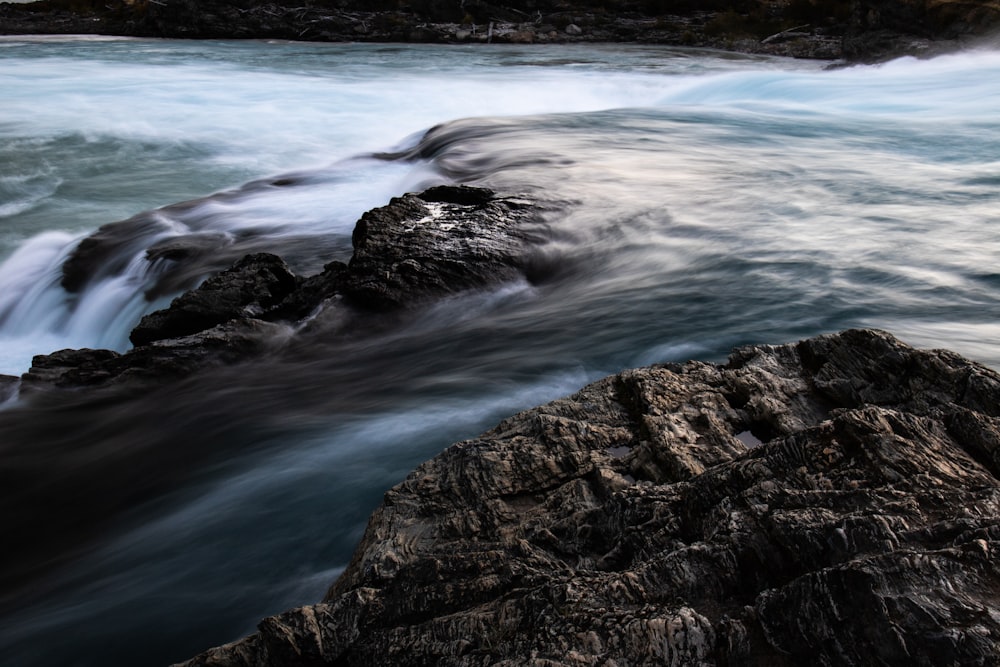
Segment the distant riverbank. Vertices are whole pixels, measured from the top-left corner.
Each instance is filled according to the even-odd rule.
[[[906,55],[931,56],[973,45],[986,38],[1000,21],[1000,11],[984,2],[927,4],[907,0],[838,2],[744,3],[711,2],[687,9],[683,3],[671,3],[670,14],[659,10],[661,3],[610,2],[596,7],[587,2],[547,6],[544,2],[532,3],[532,12],[517,1],[501,7],[478,2],[448,3],[426,2],[396,3],[338,3],[336,8],[305,3],[208,1],[179,0],[119,3],[115,5],[85,0],[43,0],[30,3],[0,3],[0,34],[96,34],[150,37],[219,39],[279,39],[328,42],[467,43],[636,43],[715,48],[747,53],[854,62],[876,62]],[[606,9],[606,5],[620,6],[620,11]],[[378,9],[379,4],[394,6],[390,9]]]

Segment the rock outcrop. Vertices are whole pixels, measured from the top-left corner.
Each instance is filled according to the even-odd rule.
[[[354,253],[349,263],[330,262],[321,273],[305,278],[295,276],[281,258],[267,253],[251,254],[177,298],[167,308],[145,316],[131,333],[132,349],[124,353],[107,350],[63,350],[35,357],[29,371],[22,376],[21,391],[29,393],[51,388],[74,388],[168,381],[214,365],[235,363],[276,348],[288,340],[310,315],[325,309],[338,311],[344,335],[357,335],[369,328],[371,316],[406,312],[433,300],[470,290],[483,289],[509,281],[532,278],[540,271],[533,250],[531,222],[540,222],[540,204],[523,198],[498,196],[490,190],[465,186],[437,186],[422,193],[393,198],[388,205],[368,211],[358,222],[353,235]],[[101,244],[117,245],[119,237],[113,233],[124,223],[114,223],[80,244],[87,247],[71,257],[105,254]]]
[[[456,444],[419,468],[384,496],[350,564],[321,603],[262,620],[257,633],[184,663],[193,666],[332,665],[748,665],[993,665],[1000,649],[1000,375],[947,351],[917,351],[881,331],[853,330],[780,346],[737,348],[725,365],[691,362],[630,370],[590,385],[574,395],[512,417],[476,439]]]

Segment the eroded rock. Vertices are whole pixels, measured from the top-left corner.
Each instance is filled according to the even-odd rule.
[[[726,366],[694,362],[627,371],[588,386],[575,395],[514,416],[478,438],[451,446],[387,493],[347,569],[321,602],[263,620],[256,635],[207,652],[186,665],[401,665],[902,664],[989,664],[1000,651],[1000,616],[996,613],[1000,583],[1000,486],[997,465],[1000,418],[1000,376],[949,352],[913,350],[882,331],[855,330],[781,346],[753,346],[735,350]]]

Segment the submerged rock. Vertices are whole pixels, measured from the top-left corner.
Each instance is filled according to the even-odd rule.
[[[592,384],[575,395],[511,417],[475,440],[458,443],[423,465],[385,495],[347,569],[321,602],[265,619],[251,637],[206,652],[185,665],[560,665],[991,664],[1000,650],[1000,481],[1000,375],[947,351],[915,351],[882,331],[854,330],[781,346],[737,348],[725,365],[691,362],[630,370]]]

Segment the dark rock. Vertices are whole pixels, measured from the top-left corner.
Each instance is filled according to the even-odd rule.
[[[231,320],[192,335],[163,339],[135,348],[120,358],[121,363],[116,365],[120,370],[115,379],[120,383],[131,382],[136,380],[158,382],[181,377],[213,366],[231,364],[246,360],[278,345],[291,334],[288,327],[253,318]]]
[[[448,203],[469,206],[483,206],[496,198],[495,193],[489,189],[465,186],[434,186],[416,195],[425,202]]]
[[[51,387],[74,388],[168,381],[216,365],[244,361],[287,341],[295,327],[333,301],[353,335],[368,326],[385,325],[383,320],[369,322],[367,315],[411,310],[436,299],[466,291],[488,287],[539,272],[532,259],[527,223],[538,220],[538,204],[524,199],[500,197],[488,189],[459,186],[438,186],[418,195],[408,194],[362,216],[352,236],[355,250],[350,263],[331,262],[318,274],[303,279],[293,275],[281,258],[267,253],[250,254],[172,301],[170,307],[145,315],[129,336],[135,348],[122,354],[105,350],[67,350],[35,357],[31,369],[22,377],[25,396]],[[126,223],[117,223],[94,234],[92,243],[80,244],[74,266],[84,262],[83,257],[103,256],[121,243],[138,244],[146,230],[131,233]],[[192,246],[188,241],[197,234],[167,244],[158,244],[148,252],[183,258]],[[135,218],[141,228],[146,218]]]
[[[278,320],[295,321],[305,318],[322,306],[328,299],[335,298],[342,292],[342,281],[348,269],[347,264],[339,261],[334,261],[326,265],[320,273],[301,280],[296,289],[277,305],[266,313],[266,318],[273,321]]]
[[[649,0],[616,2],[511,0],[496,4],[476,1],[423,0],[405,3],[340,0],[335,3],[308,3],[265,0],[172,0],[168,2],[105,3],[84,1],[44,0],[27,4],[0,3],[0,32],[10,34],[53,33],[94,33],[181,38],[270,38],[317,41],[526,43],[531,42],[630,42],[698,46],[796,57],[877,61],[900,55],[931,55],[961,46],[955,40],[989,34],[1000,22],[1000,10],[988,0],[961,2],[957,0],[832,0],[828,2],[706,2]],[[791,29],[796,37],[762,41]]]
[[[441,186],[421,195],[407,195],[392,200],[390,205],[367,212],[358,223],[352,235],[355,251],[343,280],[343,293],[350,304],[368,310],[389,310],[419,304],[431,298],[494,285],[523,275],[528,253],[525,244],[524,222],[538,217],[536,207],[524,200],[497,197],[489,190],[459,186]]]
[[[133,256],[145,250],[150,239],[167,230],[168,224],[154,215],[141,214],[129,219],[104,225],[88,236],[83,238],[63,264],[61,286],[69,292],[78,292],[87,284],[107,275],[114,275],[123,273]]]
[[[850,331],[783,346],[754,346],[736,350],[726,366],[695,362],[630,370],[590,385],[577,394],[510,418],[476,439],[451,446],[386,494],[350,564],[321,603],[264,619],[253,636],[197,656],[186,665],[548,665],[745,664],[750,665],[991,664],[1000,650],[1000,618],[995,611],[1000,587],[1000,481],[996,478],[1000,440],[1000,375],[946,351],[916,351],[881,331]]]
[[[245,256],[229,269],[206,280],[201,286],[174,299],[169,308],[157,311],[144,317],[131,333],[129,340],[138,347],[157,340],[180,337],[200,332],[233,319],[256,318],[288,297],[297,286],[297,280],[280,257],[264,253]]]
[[[122,355],[114,351],[101,349],[86,349],[65,349],[45,355],[37,355],[33,358],[30,370],[22,376],[22,385],[26,393],[35,387],[49,386],[68,387],[82,387],[100,385],[118,375],[118,363]]]
[[[159,384],[214,367],[244,361],[273,347],[288,337],[288,327],[251,318],[226,322],[194,334],[153,341],[124,353],[107,350],[62,350],[51,354],[34,356],[30,370],[21,377],[21,395],[31,396],[52,388],[68,389],[143,384]]]

